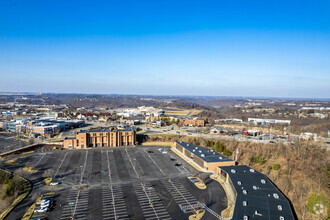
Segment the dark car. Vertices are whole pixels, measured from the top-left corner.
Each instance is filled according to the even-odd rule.
[[[153,153],[153,151],[148,151],[148,153]]]
[[[171,161],[175,161],[177,159],[173,158],[170,158]]]

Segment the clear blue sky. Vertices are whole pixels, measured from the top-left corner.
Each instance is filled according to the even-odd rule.
[[[119,94],[249,96],[294,97],[309,97],[330,98],[330,0],[264,1],[223,1],[219,0],[209,1],[180,1],[176,0],[128,1],[123,0],[113,1],[91,1],[0,0],[0,91],[19,92],[61,92]]]

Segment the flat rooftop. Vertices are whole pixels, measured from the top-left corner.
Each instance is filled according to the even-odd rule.
[[[289,201],[267,177],[267,176],[245,165],[240,165],[236,166],[225,166],[219,167],[228,174],[237,193],[237,197],[233,217],[233,219],[243,219],[244,216],[248,216],[251,219],[276,219],[281,220],[295,219],[291,206]]]
[[[102,128],[100,129],[86,130],[82,130],[77,133],[93,133],[98,132],[96,133],[107,132],[115,132],[115,131],[119,132],[123,132],[134,131],[134,129],[133,128],[117,129]]]
[[[176,143],[184,148],[190,152],[194,155],[206,162],[209,163],[222,162],[233,161],[233,160],[211,149],[195,145],[180,141],[176,142]]]

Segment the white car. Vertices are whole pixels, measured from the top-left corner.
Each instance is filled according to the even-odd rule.
[[[38,209],[34,210],[34,212],[38,212],[41,213],[49,211],[48,210],[48,208],[40,208],[42,209]]]
[[[165,154],[168,152],[164,150],[161,152]]]
[[[54,186],[59,185],[59,182],[52,182],[51,181],[50,186]]]

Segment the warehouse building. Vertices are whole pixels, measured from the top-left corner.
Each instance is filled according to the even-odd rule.
[[[63,148],[79,148],[100,147],[109,147],[128,146],[132,146],[136,144],[136,133],[134,129],[126,128],[124,130],[120,130],[114,128],[102,129],[90,131],[82,131],[78,132],[75,138],[65,138],[63,142]]]
[[[217,174],[221,180],[229,184],[233,193],[236,198],[236,202],[232,219],[268,219],[287,220],[296,219],[294,212],[289,201],[267,177],[267,176],[245,165],[240,165],[236,166],[222,166],[217,168]]]
[[[234,161],[227,157],[211,149],[206,148],[199,146],[187,143],[181,141],[179,142],[175,142],[174,147],[175,149],[181,153],[181,155],[187,159],[191,160],[196,163],[200,167],[209,171],[216,171],[217,167],[220,166],[231,166],[235,165],[235,161]]]

